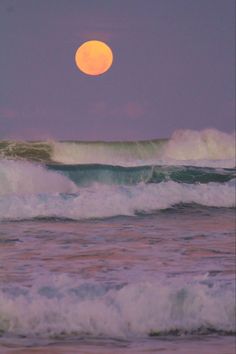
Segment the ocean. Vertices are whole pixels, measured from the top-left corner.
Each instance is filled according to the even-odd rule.
[[[133,354],[140,353],[193,354],[233,354],[235,350],[235,144],[235,135],[211,129],[200,131],[178,130],[168,139],[128,142],[38,141],[0,141],[0,353],[15,354],[47,353],[52,354]]]

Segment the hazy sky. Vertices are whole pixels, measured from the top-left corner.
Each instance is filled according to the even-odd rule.
[[[234,130],[235,101],[235,0],[0,0],[0,7],[0,138],[103,140],[130,140],[168,137],[177,129],[202,129],[211,127],[228,132]],[[74,55],[76,50],[85,40],[96,39],[108,42],[114,53],[114,62],[112,68],[101,76],[93,77],[82,74],[74,64]]]

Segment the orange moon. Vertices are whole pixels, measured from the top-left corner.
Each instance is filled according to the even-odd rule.
[[[113,60],[113,54],[111,48],[105,43],[101,41],[94,40],[90,40],[82,44],[77,50],[75,56],[75,62],[78,68],[85,74],[94,76],[103,74],[111,67]]]

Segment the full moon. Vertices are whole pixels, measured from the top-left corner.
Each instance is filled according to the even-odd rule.
[[[78,68],[84,73],[88,75],[94,75],[92,76],[100,75],[104,73],[111,67],[113,60],[113,54],[111,48],[105,43],[101,41],[94,40],[90,40],[82,44],[77,50],[75,56],[75,61]]]

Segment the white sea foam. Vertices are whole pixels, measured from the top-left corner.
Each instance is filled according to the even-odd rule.
[[[25,194],[40,193],[44,193],[51,192],[49,193],[72,192],[77,189],[73,182],[66,177],[59,173],[49,171],[43,167],[39,165],[33,164],[29,162],[20,161],[0,160],[0,196],[5,195],[11,193],[15,193],[19,195]]]
[[[77,220],[87,218],[99,218],[116,216],[121,215],[134,215],[141,212],[148,213],[161,209],[165,209],[181,203],[195,203],[206,206],[215,207],[231,207],[235,206],[235,186],[233,181],[222,184],[217,183],[199,184],[181,184],[171,181],[155,184],[141,184],[134,186],[101,185],[95,184],[89,187],[78,189],[76,193],[54,193],[54,187],[52,184],[52,193],[28,194],[22,195],[9,193],[0,198],[0,220],[9,219],[25,219],[39,217],[48,217],[69,218]],[[25,181],[26,185],[24,187],[27,192],[27,181]]]
[[[17,286],[0,290],[0,331],[17,335],[49,336],[63,334],[105,336],[116,338],[121,337],[137,336],[174,331],[190,333],[196,331],[203,331],[208,329],[218,331],[235,331],[234,307],[235,306],[233,285],[223,286],[217,283],[193,281],[189,282],[185,279],[158,281],[147,281],[110,288],[106,285],[95,283],[82,283],[62,275],[58,277],[52,276],[47,280],[36,279],[31,289]]]
[[[214,129],[207,129],[202,131],[184,130],[179,130],[174,133],[171,138],[167,143],[163,152],[163,157],[178,160],[229,160],[235,158],[235,135],[221,132]]]
[[[206,206],[215,207],[235,207],[235,180],[224,183],[190,184],[179,183],[171,181],[162,182],[157,184],[148,184],[142,183],[135,185],[109,185],[93,184],[87,187],[78,187],[68,178],[58,172],[48,170],[42,166],[22,161],[12,161],[2,160],[0,163],[0,220],[11,219],[29,219],[37,217],[49,217],[68,218],[77,220],[81,219],[111,217],[121,215],[134,215],[137,213],[149,213],[157,210],[169,208],[180,203],[195,203]]]
[[[95,163],[116,165],[129,166],[134,166],[148,164],[206,166],[215,167],[226,167],[230,168],[235,166],[235,134],[229,134],[213,129],[206,129],[201,131],[187,130],[179,130],[174,133],[169,140],[164,141],[158,140],[146,142],[116,143],[112,142],[108,143],[97,142],[89,143],[56,142],[52,143],[52,160],[66,164],[82,164]]]

